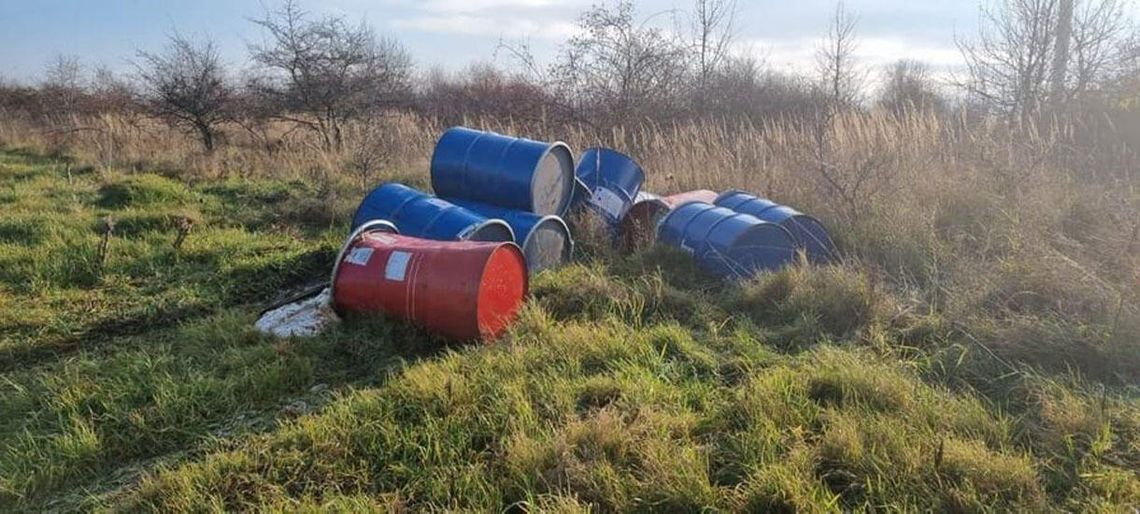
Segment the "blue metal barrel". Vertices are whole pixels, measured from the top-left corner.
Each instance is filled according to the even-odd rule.
[[[484,216],[504,220],[512,229],[526,258],[528,271],[532,273],[556,267],[571,260],[573,248],[573,241],[569,228],[563,219],[554,215],[544,216],[528,212],[509,209],[466,200],[450,199],[453,203]]]
[[[795,252],[795,240],[788,231],[778,225],[760,220],[752,216],[702,202],[691,202],[680,205],[661,221],[659,228],[658,241],[668,245],[679,247],[692,254],[701,268],[718,277],[732,279],[746,278],[760,271],[777,270],[794,262]]]
[[[443,241],[466,240],[475,241],[514,242],[514,235],[509,225],[503,220],[488,218],[443,200],[398,183],[390,183],[378,187],[366,196],[358,208],[353,219],[353,230],[371,220],[385,220],[394,224],[402,235]]]
[[[826,227],[818,220],[793,209],[741,191],[729,191],[720,195],[715,201],[715,205],[733,210],[737,212],[754,216],[762,220],[781,225],[795,237],[798,247],[804,251],[809,259],[815,262],[826,262],[835,256],[836,250],[832,239]]]
[[[459,127],[448,129],[441,137],[435,148],[430,166],[432,186],[436,194],[442,197],[464,199],[544,215],[564,215],[570,205],[574,187],[573,157],[568,146],[562,142],[548,143]]]
[[[586,199],[586,205],[602,216],[611,225],[617,225],[633,204],[645,179],[644,171],[629,157],[612,149],[600,148],[592,148],[587,150],[580,156],[575,175],[588,189],[589,195]]]

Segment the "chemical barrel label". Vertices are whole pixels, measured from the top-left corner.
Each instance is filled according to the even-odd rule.
[[[385,269],[385,279],[390,281],[401,282],[405,280],[408,265],[412,256],[409,252],[395,251],[390,254]]]
[[[355,248],[345,257],[344,262],[350,264],[360,266],[366,266],[373,255],[374,250],[371,248]]]
[[[594,193],[590,200],[592,204],[599,208],[609,217],[613,219],[619,219],[624,208],[624,202],[617,194],[606,188],[600,187]]]

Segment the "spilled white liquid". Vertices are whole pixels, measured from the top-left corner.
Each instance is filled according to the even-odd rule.
[[[295,337],[309,337],[317,335],[330,326],[338,323],[340,319],[330,306],[330,291],[327,287],[320,294],[288,304],[267,312],[254,325],[259,331],[282,338]]]

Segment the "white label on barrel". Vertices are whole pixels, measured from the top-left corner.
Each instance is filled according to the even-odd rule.
[[[401,282],[405,280],[407,268],[412,254],[400,251],[395,251],[390,254],[385,270],[385,279],[393,281]]]
[[[370,259],[374,251],[372,248],[354,248],[344,259],[345,263],[361,266],[366,266]]]
[[[624,205],[624,203],[619,196],[610,190],[605,188],[598,188],[591,198],[591,203],[599,208],[609,217],[616,220],[621,216]]]

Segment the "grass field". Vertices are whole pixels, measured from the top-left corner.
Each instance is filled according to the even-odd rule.
[[[157,168],[122,169],[9,148],[0,158],[0,510],[202,511],[206,510],[473,511],[834,511],[869,508],[895,510],[1132,512],[1140,503],[1140,318],[1134,308],[1135,255],[1093,227],[1104,205],[1078,201],[1099,191],[1085,188],[1047,209],[1038,205],[1059,188],[1010,189],[966,174],[901,177],[906,193],[857,213],[829,210],[808,190],[784,189],[836,226],[846,262],[830,267],[799,267],[731,287],[702,277],[685,256],[658,247],[623,257],[587,233],[579,233],[579,262],[535,278],[523,318],[500,343],[488,346],[447,345],[399,322],[357,318],[318,338],[278,341],[251,330],[260,308],[287,292],[325,278],[361,190],[348,179],[323,182],[294,175],[211,176]],[[696,186],[701,177],[683,163],[700,160],[702,134],[681,132],[682,146],[645,141],[648,168],[675,170],[650,178],[656,191]],[[776,173],[763,178],[774,187],[793,183],[786,160],[760,155]],[[716,187],[741,181],[723,161],[707,179]],[[1044,243],[1031,230],[1068,235]],[[895,166],[918,170],[902,155]],[[1044,250],[1061,239],[1066,251]],[[423,174],[400,176],[423,185]]]

